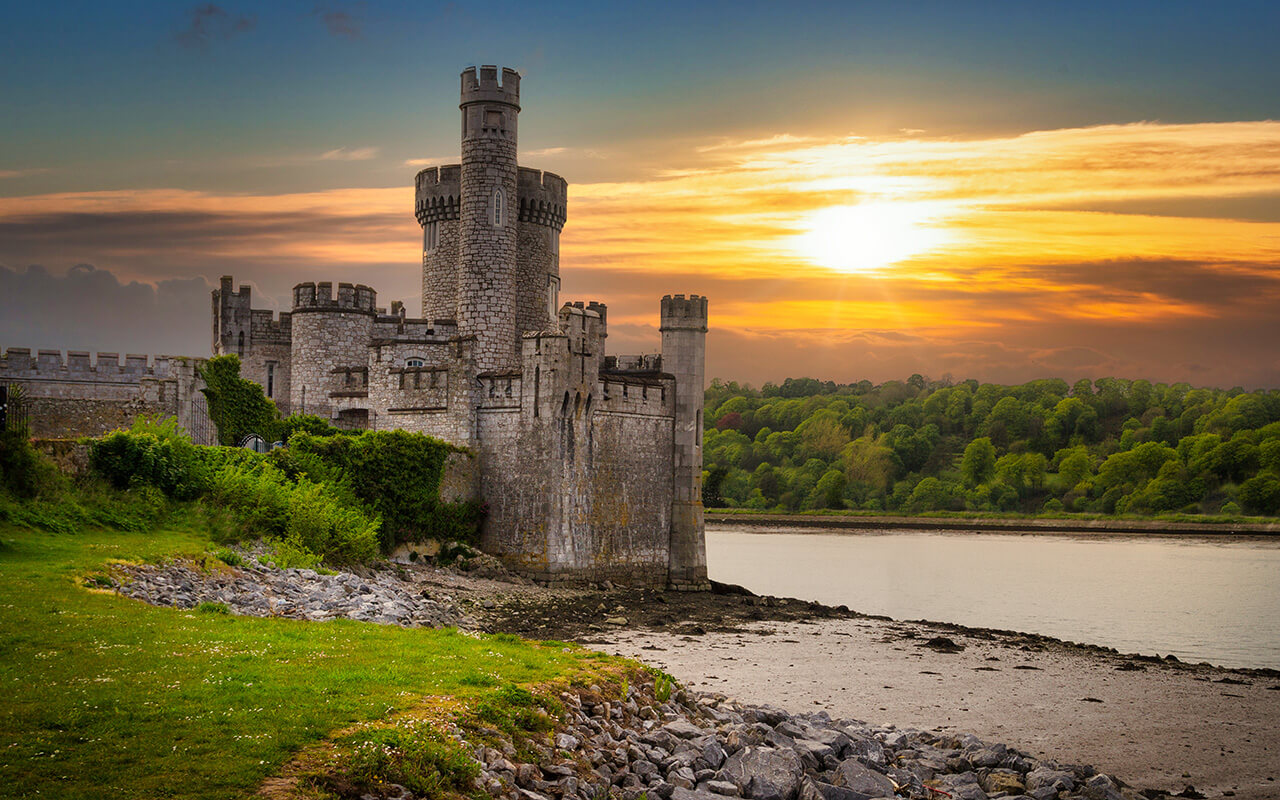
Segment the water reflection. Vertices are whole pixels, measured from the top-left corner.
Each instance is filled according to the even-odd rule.
[[[712,579],[744,585],[759,593],[797,597],[901,619],[924,619],[1030,632],[1149,654],[1172,654],[1186,661],[1207,661],[1224,666],[1280,668],[1280,541],[1229,541],[1190,537],[1064,536],[918,532],[833,532],[808,529],[761,529],[726,525],[707,532],[708,563]]]

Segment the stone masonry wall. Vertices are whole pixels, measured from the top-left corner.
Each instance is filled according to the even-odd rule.
[[[355,400],[363,401],[367,395],[364,375],[368,367],[370,331],[374,314],[354,309],[333,309],[319,310],[295,309],[293,316],[293,338],[291,356],[293,368],[290,390],[290,406],[294,412],[331,417],[341,408],[352,407]],[[354,370],[348,379],[347,368]]]
[[[458,326],[461,334],[476,336],[476,361],[480,371],[507,371],[516,366],[519,343],[516,328],[515,270],[517,257],[517,131],[519,74],[503,69],[501,86],[494,66],[462,74],[462,110],[463,120],[459,257],[458,262]]]
[[[122,365],[116,353],[98,353],[96,361],[91,361],[89,352],[69,351],[64,360],[62,351],[40,350],[34,358],[27,348],[9,348],[0,362],[0,383],[20,385],[27,396],[28,423],[31,436],[45,438],[95,436],[130,425],[139,414],[178,417],[180,424],[189,425],[197,384],[194,361],[166,356],[128,355]]]

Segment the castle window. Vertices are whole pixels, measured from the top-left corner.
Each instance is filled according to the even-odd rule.
[[[493,192],[491,218],[492,225],[496,227],[502,227],[504,224],[504,195],[501,189],[497,189]]]
[[[243,331],[240,331],[238,337],[237,353],[242,359],[245,354],[245,335]]]
[[[406,364],[407,367],[422,367],[424,364],[424,360],[421,358],[415,358],[417,357],[407,359]]]
[[[550,250],[552,255],[558,256],[560,252],[560,231],[553,230],[551,234],[551,243]]]
[[[548,275],[547,281],[548,316],[552,319],[556,319],[558,308],[558,296],[560,285],[560,278]]]
[[[485,115],[485,127],[494,131],[499,131],[502,127],[502,112],[494,110],[486,110]]]
[[[439,225],[438,221],[428,222],[424,229],[424,251],[428,252],[433,251],[438,247],[439,239]]]
[[[274,378],[275,364],[271,362],[268,362],[267,367],[267,377],[266,394],[268,398],[274,397]]]

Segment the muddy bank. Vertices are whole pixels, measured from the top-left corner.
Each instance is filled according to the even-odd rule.
[[[611,591],[533,594],[506,600],[484,614],[485,626],[530,637],[572,640],[664,668],[694,689],[723,692],[750,703],[770,703],[797,711],[819,709],[880,724],[905,725],[941,733],[965,731],[1020,747],[1035,755],[1091,763],[1142,788],[1182,793],[1189,786],[1208,797],[1234,797],[1250,800],[1280,797],[1280,738],[1273,729],[1280,718],[1280,673],[1274,670],[1232,670],[1057,640],[1039,635],[919,621],[903,622],[800,601],[739,594],[735,587],[719,586],[717,593]]]

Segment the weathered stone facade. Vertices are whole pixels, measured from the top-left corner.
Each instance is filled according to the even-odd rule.
[[[213,296],[215,353],[240,352],[247,377],[271,387],[278,402],[287,410],[324,415],[342,426],[419,431],[468,448],[476,455],[474,479],[449,490],[460,496],[473,489],[489,508],[482,535],[483,548],[519,571],[546,581],[601,581],[694,588],[707,586],[701,503],[701,411],[707,300],[698,296],[669,295],[661,301],[662,354],[606,357],[607,309],[602,302],[559,304],[559,236],[566,219],[568,185],[562,177],[517,164],[518,74],[488,66],[461,74],[462,164],[428,168],[417,174],[415,214],[423,229],[422,319],[409,319],[395,303],[389,313],[377,307],[374,290],[361,286],[306,283],[295,286],[292,311],[278,316],[249,308],[249,290],[225,278]]]
[[[187,429],[209,430],[210,426],[199,391],[203,384],[196,374],[197,359],[167,356],[126,355],[123,365],[117,353],[97,353],[94,360],[86,351],[70,351],[64,356],[60,350],[41,350],[33,357],[29,349],[10,347],[0,359],[0,383],[20,386],[24,394],[30,435],[40,438],[68,438],[99,435],[130,424],[140,414],[174,417]]]

